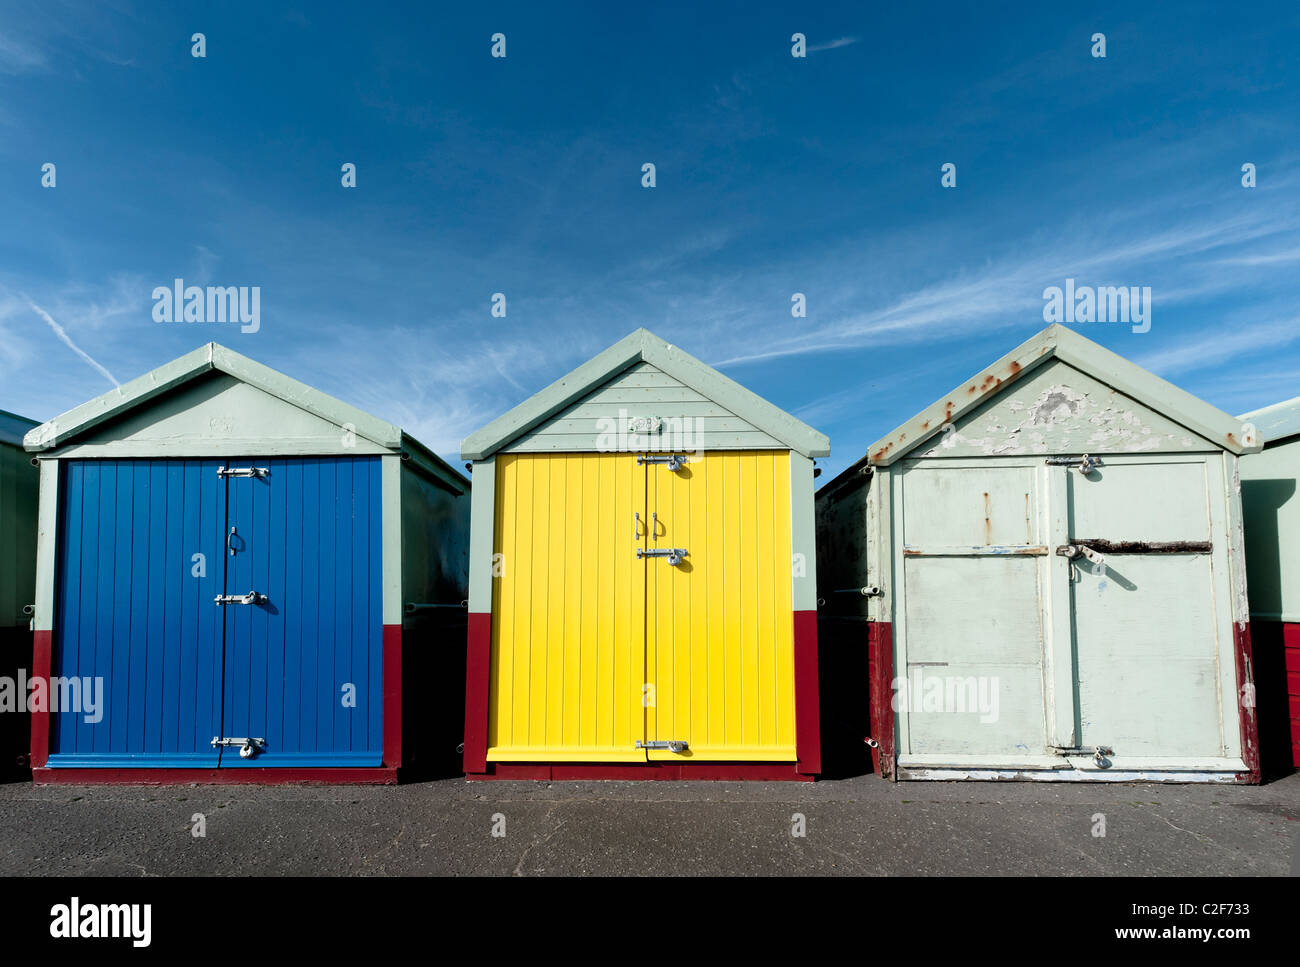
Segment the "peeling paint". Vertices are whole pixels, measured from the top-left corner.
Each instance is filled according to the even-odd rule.
[[[1042,389],[1034,400],[1012,399],[970,419],[955,433],[950,435],[942,452],[933,446],[919,456],[951,456],[974,453],[990,456],[1002,456],[1080,451],[1111,453],[1136,453],[1195,448],[1193,439],[1170,431],[1170,425],[1151,426],[1138,405],[1115,391],[1104,394],[1085,392],[1058,381]]]

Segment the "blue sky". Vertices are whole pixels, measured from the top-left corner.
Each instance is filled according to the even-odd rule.
[[[0,4],[0,408],[44,420],[131,378],[213,339],[400,425],[453,461],[461,438],[642,324],[830,435],[829,476],[862,455],[870,443],[1043,327],[1043,288],[1077,283],[1152,287],[1151,331],[1094,323],[1076,329],[1234,414],[1300,393],[1300,5],[1264,4],[775,4],[164,4]],[[152,321],[152,290],[178,277],[197,285],[260,285],[261,329]],[[506,293],[508,317],[490,316],[491,293]],[[357,189],[340,186],[342,163],[357,165]],[[792,33],[807,35],[808,57],[790,56]],[[943,163],[957,165],[957,188],[939,186]],[[489,56],[494,32],[507,35],[506,59]],[[806,293],[807,318],[790,316],[793,292]],[[57,188],[41,187],[43,163],[57,164]],[[207,58],[191,57],[192,33],[206,34]],[[657,165],[657,187],[641,187],[642,163]],[[1242,188],[1242,164],[1256,164],[1258,187]],[[1106,34],[1107,58],[1090,56],[1094,32]]]

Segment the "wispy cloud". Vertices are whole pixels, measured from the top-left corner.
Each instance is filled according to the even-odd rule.
[[[810,52],[824,51],[849,46],[858,42],[859,38],[855,36],[851,37],[847,37],[838,38],[826,43],[810,46],[806,49]]]
[[[61,341],[70,348],[86,362],[109,380],[116,387],[120,388],[120,384],[108,370],[73,342],[63,327],[53,319],[51,315],[42,308],[33,302],[29,301],[30,308],[43,319]]]
[[[47,66],[47,59],[43,50],[34,44],[20,39],[11,33],[0,33],[0,73],[19,74],[42,70]]]

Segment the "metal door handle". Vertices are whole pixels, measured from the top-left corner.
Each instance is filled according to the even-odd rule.
[[[664,557],[670,565],[678,565],[687,554],[687,550],[683,548],[664,548],[644,549],[638,548],[636,552],[638,558]]]
[[[640,540],[640,516],[638,511],[634,515],[634,540]]]
[[[269,473],[269,468],[250,467],[239,468],[221,467],[217,469],[218,477],[253,477],[258,478],[267,476]]]
[[[659,750],[667,750],[676,753],[681,753],[689,750],[689,745],[687,741],[681,740],[653,740],[644,742],[639,740],[636,743],[636,748],[642,749]]]
[[[1086,475],[1102,464],[1101,458],[1092,456],[1085,453],[1080,457],[1060,456],[1050,457],[1045,460],[1047,465],[1068,466],[1076,466],[1082,475]]]
[[[266,595],[251,590],[247,593],[242,595],[215,595],[214,602],[219,606],[230,604],[235,604],[248,605],[264,603],[267,599]]]
[[[669,470],[675,472],[686,462],[686,455],[672,454],[670,455],[656,455],[652,456],[644,455],[638,455],[637,460],[638,465],[649,464],[661,464],[666,465]]]
[[[232,525],[229,532],[226,543],[230,556],[234,556],[236,552],[233,546],[233,540],[236,535],[236,527]]]
[[[214,736],[211,742],[212,747],[239,747],[239,754],[241,758],[251,758],[259,751],[265,748],[266,742],[265,738],[239,737],[224,737]]]

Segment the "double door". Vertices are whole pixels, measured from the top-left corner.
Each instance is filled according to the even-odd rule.
[[[895,475],[893,498],[904,534],[893,565],[901,580],[896,600],[899,647],[900,765],[922,767],[1212,771],[1242,769],[1230,601],[1226,488],[1219,455],[1110,456],[1095,467],[1057,458],[919,461]]]
[[[52,716],[51,767],[259,767],[379,765],[382,752],[382,672],[380,480],[379,457],[65,461],[62,474],[53,676],[63,679],[66,699]]]
[[[643,762],[648,760],[795,761],[789,460],[786,451],[710,452],[702,454],[508,454],[497,457],[492,646],[488,752],[489,761]]]

